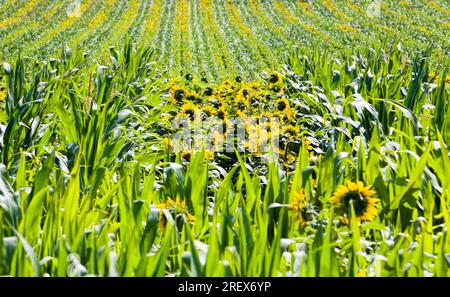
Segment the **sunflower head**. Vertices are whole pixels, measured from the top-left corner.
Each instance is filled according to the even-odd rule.
[[[250,83],[246,86],[250,89],[254,91],[258,91],[260,87],[260,84],[257,82],[253,82],[251,83]]]
[[[212,106],[217,109],[218,108],[220,108],[222,106],[223,102],[222,100],[215,98],[211,98],[207,100],[207,104],[211,105]]]
[[[282,81],[282,77],[281,76],[278,72],[275,72],[271,74],[269,78],[269,82],[273,84],[277,83]]]
[[[204,107],[203,108],[203,112],[206,116],[207,117],[211,117],[215,115],[216,111],[216,109],[214,107],[210,106],[206,106]]]
[[[4,89],[0,88],[0,101],[6,100],[4,99],[7,97],[7,93],[6,89]]]
[[[237,109],[242,111],[247,109],[249,107],[249,103],[247,99],[243,96],[240,94],[238,94],[235,99],[235,104],[237,108]]]
[[[191,102],[186,102],[181,108],[181,114],[186,117],[192,121],[195,119],[196,114],[198,110],[197,106]]]
[[[187,222],[194,223],[196,221],[196,217],[195,216],[188,213],[186,217]]]
[[[161,208],[159,214],[159,218],[158,227],[160,231],[163,231],[165,228],[167,224],[167,219],[164,213]]]
[[[294,212],[296,217],[296,220],[299,221],[301,226],[305,226],[307,221],[308,221],[308,217],[307,206],[308,204],[305,193],[303,189],[301,189],[291,194],[291,202],[289,206],[288,205],[288,209]]]
[[[192,91],[186,94],[186,100],[189,100],[187,101],[198,103],[199,99],[199,97],[197,93],[198,92]]]
[[[226,95],[230,93],[231,92],[233,88],[232,89],[232,85],[228,80],[224,80],[219,87],[219,90],[222,95]]]
[[[272,91],[276,93],[281,93],[285,90],[284,89],[281,83],[272,84],[272,82],[269,86],[269,89]]]
[[[353,183],[355,182],[349,182],[344,186],[340,186],[330,199],[330,203],[337,205],[344,217],[344,221],[348,223],[351,215],[351,204],[354,210],[357,221],[371,221],[378,215],[378,205],[379,199],[374,197],[375,193],[371,188],[366,186],[361,182]]]
[[[296,126],[290,125],[288,125],[284,127],[283,132],[284,135],[288,136],[289,140],[290,139],[296,138],[300,136],[300,128]]]
[[[188,150],[184,151],[182,151],[181,154],[181,158],[186,161],[189,162],[191,157],[191,152]]]
[[[204,91],[204,95],[207,96],[211,96],[213,93],[213,89],[211,87],[207,87]]]
[[[172,99],[176,102],[181,102],[185,96],[186,96],[187,92],[183,87],[176,85],[174,85],[171,89]]]
[[[287,123],[291,123],[294,119],[294,113],[292,109],[288,108],[286,108],[283,112],[279,111],[276,111],[275,113],[278,117],[281,122]]]
[[[285,110],[289,109],[289,101],[285,98],[284,97],[276,101],[276,109],[281,112],[285,111]]]
[[[304,141],[305,149],[306,147],[307,151],[311,152],[313,150],[312,143],[310,140],[305,138],[303,141]]]
[[[239,95],[241,95],[246,98],[250,95],[250,90],[246,88],[242,88],[239,92]]]
[[[220,120],[226,120],[228,114],[224,107],[222,107],[217,110],[216,115]]]

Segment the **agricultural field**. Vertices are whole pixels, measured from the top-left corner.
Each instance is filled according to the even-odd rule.
[[[447,0],[391,1],[313,0],[309,1],[241,0],[69,0],[0,0],[0,103],[0,276],[338,276],[342,277],[427,276],[450,276],[450,166],[450,6]]]

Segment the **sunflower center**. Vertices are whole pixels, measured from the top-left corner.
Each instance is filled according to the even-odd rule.
[[[363,214],[365,211],[367,204],[367,202],[363,194],[358,191],[354,191],[356,192],[350,192],[346,194],[343,200],[344,204],[344,206],[348,209],[350,209],[350,204],[352,204],[356,215],[358,216]]]
[[[185,92],[182,90],[176,90],[174,96],[177,101],[181,101],[185,95]]]
[[[284,111],[286,108],[286,103],[283,101],[279,101],[277,105],[278,110],[280,111]]]
[[[194,118],[195,113],[194,110],[186,110],[185,113],[192,121]]]
[[[204,94],[207,96],[211,96],[213,92],[213,89],[209,87],[205,89]]]
[[[218,118],[222,120],[225,118],[225,113],[223,111],[219,110],[217,113]]]
[[[273,73],[270,77],[269,81],[272,83],[275,83],[279,81],[279,79],[278,75],[274,74]]]
[[[246,105],[243,101],[239,101],[238,103],[238,107],[241,111],[242,110],[246,108]]]

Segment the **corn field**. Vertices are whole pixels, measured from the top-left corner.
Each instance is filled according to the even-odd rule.
[[[448,0],[390,1],[313,0],[309,1],[243,0],[60,0],[0,0],[0,111],[0,276],[207,276],[272,277],[329,276],[347,277],[426,276],[450,276],[450,127],[450,8]]]

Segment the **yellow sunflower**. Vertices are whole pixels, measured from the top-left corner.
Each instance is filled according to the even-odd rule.
[[[344,186],[340,186],[336,192],[333,195],[329,201],[333,204],[338,205],[344,217],[344,221],[348,224],[351,211],[351,205],[353,205],[357,221],[371,221],[378,215],[378,205],[379,199],[374,197],[376,192],[365,186],[362,182],[358,181],[357,183],[349,182]]]
[[[219,91],[222,95],[226,95],[230,93],[233,89],[233,87],[229,80],[224,80],[219,87]]]
[[[159,214],[159,218],[158,227],[160,231],[163,231],[165,228],[167,224],[167,219],[164,213],[161,208]]]
[[[244,87],[242,88],[238,91],[238,96],[241,96],[247,98],[249,97],[251,93],[250,92],[249,88]]]
[[[170,90],[171,96],[172,99],[175,103],[180,102],[184,99],[188,92],[187,90],[186,90],[182,87],[178,85],[173,85]]]
[[[288,205],[288,209],[294,212],[296,216],[296,220],[299,221],[302,226],[306,225],[307,219],[307,203],[306,196],[305,192],[301,189],[300,190],[293,193],[292,192],[291,198],[291,202],[289,206]]]
[[[274,114],[278,117],[281,122],[288,123],[294,121],[294,112],[289,108],[288,108],[282,112],[278,111],[277,110]]]
[[[313,150],[312,143],[310,140],[305,138],[304,141],[305,147],[307,150],[307,151],[311,152]]]
[[[213,160],[215,155],[215,151],[213,150],[205,150],[204,157],[207,160]]]
[[[224,120],[224,122],[227,118],[228,114],[225,108],[223,107],[221,107],[217,110],[216,115],[220,120]]]
[[[185,150],[187,151],[182,151],[181,154],[181,158],[186,161],[189,162],[191,157],[191,151],[189,150]]]
[[[300,128],[292,125],[286,125],[283,130],[283,135],[285,135],[290,139],[292,139],[300,137]]]
[[[239,94],[235,97],[235,105],[237,108],[237,109],[242,111],[247,109],[249,107],[249,103],[248,101],[243,95]]]
[[[0,101],[2,101],[7,97],[7,93],[6,89],[0,89]]]
[[[252,83],[248,83],[246,87],[255,91],[258,91],[260,87],[260,84],[257,82],[250,82]]]
[[[203,94],[206,96],[212,96],[214,92],[213,88],[209,87],[208,87],[204,90]]]
[[[199,96],[196,91],[191,91],[187,93],[185,98],[187,98],[185,99],[191,102],[198,102],[199,98]]]
[[[191,102],[186,102],[181,108],[181,115],[184,116],[192,121],[195,119],[196,115],[198,112],[198,107],[194,104]]]
[[[194,222],[196,221],[196,217],[195,216],[188,213],[186,217],[187,222],[195,223]]]
[[[275,72],[271,74],[269,78],[269,82],[273,84],[277,83],[282,82],[282,77],[280,73],[276,72]]]
[[[211,117],[215,115],[216,111],[216,109],[214,107],[210,106],[207,106],[203,107],[203,109],[204,114],[208,117]]]
[[[290,109],[290,105],[288,100],[284,97],[276,101],[276,108],[279,112],[283,112],[288,110]]]

